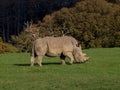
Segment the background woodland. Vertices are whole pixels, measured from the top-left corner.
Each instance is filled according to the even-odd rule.
[[[15,17],[10,18],[11,13],[6,12],[8,16],[4,22],[0,23],[1,38],[0,41],[0,53],[9,52],[19,51],[20,52],[29,52],[31,49],[33,39],[32,35],[34,34],[34,38],[36,38],[48,36],[55,36],[53,37],[67,35],[75,37],[82,46],[84,48],[111,47],[120,47],[120,0],[63,0],[65,1],[60,0],[56,1],[38,0],[33,0],[35,1],[30,1],[30,3],[23,3],[26,5],[22,5],[25,7],[17,7],[21,9],[15,9],[19,11],[14,11]],[[6,41],[12,44],[5,43],[5,41]],[[15,6],[13,5],[9,7],[12,8],[10,7]],[[44,9],[40,7],[42,7],[43,5]],[[12,13],[11,8],[10,10]]]

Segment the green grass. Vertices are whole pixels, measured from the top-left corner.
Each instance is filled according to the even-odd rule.
[[[90,55],[90,59],[88,62],[81,64],[65,65],[60,65],[60,62],[59,57],[53,58],[48,57],[44,57],[43,62],[43,67],[39,67],[36,63],[34,67],[31,67],[29,66],[30,62],[30,55],[27,53],[4,54],[1,54],[0,57],[0,90],[120,90],[120,48],[98,48],[96,49],[92,49],[84,50],[84,52],[88,54],[89,57]],[[69,61],[67,60],[66,60],[67,62]]]

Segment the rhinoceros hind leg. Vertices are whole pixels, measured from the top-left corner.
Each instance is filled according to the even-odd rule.
[[[41,68],[42,65],[42,60],[43,56],[38,56],[38,60],[37,62]]]
[[[35,60],[33,56],[31,56],[31,66],[34,66],[34,60]]]

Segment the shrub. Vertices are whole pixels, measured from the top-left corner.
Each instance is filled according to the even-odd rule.
[[[12,45],[8,43],[6,43],[0,42],[0,54],[5,53],[13,53],[18,51],[17,48]]]

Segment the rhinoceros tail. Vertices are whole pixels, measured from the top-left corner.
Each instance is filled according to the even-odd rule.
[[[36,56],[35,49],[35,43],[33,41],[33,46],[31,52],[31,61],[30,59],[31,63],[31,67],[32,66],[34,65],[34,61]]]

